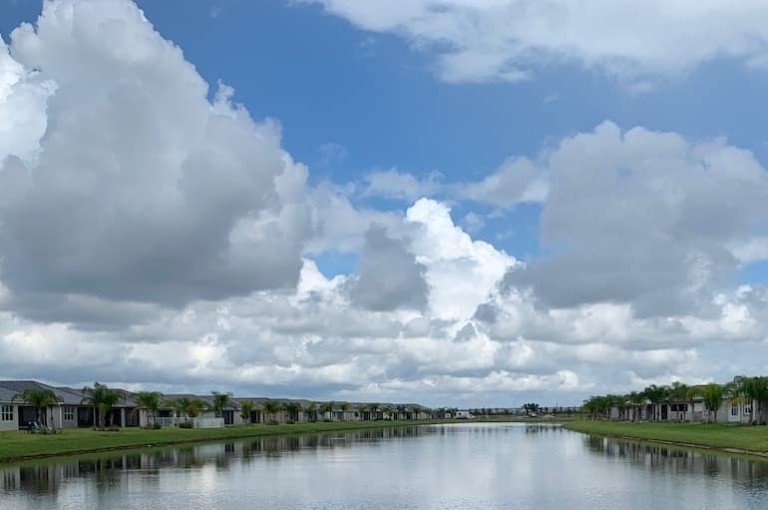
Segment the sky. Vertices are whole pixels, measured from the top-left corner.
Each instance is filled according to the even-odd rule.
[[[133,389],[152,388],[167,392],[227,390],[237,394],[462,406],[575,405],[591,394],[629,391],[653,383],[725,381],[738,374],[761,374],[768,347],[768,146],[764,120],[768,115],[768,5],[761,1],[689,1],[571,0],[200,0],[183,4],[143,0],[0,0],[0,378],[28,378],[79,387],[97,381]]]

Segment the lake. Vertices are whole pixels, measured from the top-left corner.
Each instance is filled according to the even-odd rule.
[[[0,467],[0,509],[252,509],[530,509],[605,510],[638,509],[768,509],[768,462],[704,452],[581,435],[550,424],[468,424],[421,426],[273,438],[96,455]]]

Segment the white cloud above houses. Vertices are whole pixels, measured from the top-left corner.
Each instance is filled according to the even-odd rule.
[[[569,64],[596,70],[631,84],[648,83],[644,78],[675,77],[688,72],[702,64],[720,58],[735,59],[752,68],[765,68],[768,54],[768,29],[763,22],[768,14],[768,6],[759,0],[732,2],[726,0],[678,1],[653,0],[642,2],[627,0],[596,0],[585,2],[569,0],[418,0],[300,0],[322,5],[326,12],[342,17],[361,29],[378,33],[391,33],[403,37],[418,50],[433,56],[439,77],[448,82],[520,81],[531,78],[538,70]]]
[[[739,270],[766,259],[768,173],[755,155],[722,139],[693,140],[682,134],[604,122],[533,154],[515,154],[476,179],[452,180],[435,172],[417,176],[396,169],[366,173],[353,182],[311,181],[312,171],[286,151],[278,121],[253,119],[232,88],[220,84],[215,94],[179,48],[161,36],[129,0],[52,0],[35,25],[21,25],[0,48],[0,360],[0,377],[36,377],[68,384],[103,381],[172,390],[221,388],[274,395],[343,399],[416,400],[434,404],[507,403],[530,397],[576,403],[589,391],[619,391],[642,381],[733,376],[736,371],[749,372],[767,352],[768,292],[763,284],[739,282]],[[739,17],[739,6],[726,14],[738,22],[727,35],[716,29],[701,49],[674,47],[676,35],[638,50],[631,45],[625,3],[606,5],[604,15],[625,24],[585,40],[594,27],[569,3],[552,1],[524,11],[518,1],[388,2],[327,1],[326,7],[369,30],[400,32],[422,48],[439,43],[444,76],[461,80],[498,79],[535,68],[529,58],[568,59],[609,72],[665,73],[682,71],[721,54],[747,61],[762,54],[762,29]],[[520,203],[537,203],[542,254],[524,261],[474,233],[488,219],[475,211],[452,217],[452,204],[497,208],[512,216]],[[650,34],[652,13],[659,28],[687,11],[649,2],[636,17],[635,37]],[[322,273],[318,260],[330,251],[354,256],[354,269],[332,277]],[[689,38],[723,12],[718,1],[694,15]],[[503,40],[498,33],[517,11],[531,26]],[[553,22],[563,30],[547,39],[538,32]],[[665,56],[655,45],[663,42],[673,49]]]

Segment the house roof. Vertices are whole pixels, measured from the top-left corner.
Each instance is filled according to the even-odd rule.
[[[6,388],[0,385],[0,402],[6,403],[10,403],[14,397],[18,393]]]
[[[83,405],[82,402],[85,396],[81,390],[68,387],[56,387],[35,381],[29,380],[8,380],[4,381],[0,381],[0,401],[9,401],[15,396],[20,394],[29,389],[48,389],[54,392],[59,403],[63,405],[76,406]],[[114,407],[130,407],[135,406],[131,393],[124,390],[119,390],[126,396],[125,400],[117,403]],[[19,398],[15,400],[19,403]]]
[[[44,384],[36,381],[26,380],[21,380],[17,381],[0,381],[0,387],[12,393],[11,398],[22,393],[27,390],[32,389],[47,389],[53,391],[57,398],[58,402],[67,405],[77,405],[81,403],[82,397],[74,395],[68,392],[55,387]]]
[[[53,391],[61,405],[81,405],[85,396],[81,390],[70,387],[56,387],[30,380],[13,380],[11,381],[0,381],[0,402],[10,402],[13,397],[30,388],[49,389]],[[330,403],[326,401],[315,401],[304,399],[274,398],[259,397],[232,397],[223,409],[230,411],[240,411],[240,403],[247,401],[253,403],[254,410],[262,410],[265,401],[274,401],[283,404],[295,403],[300,405],[302,409],[306,409],[313,404],[318,407]],[[164,394],[160,408],[170,409],[169,401],[185,398],[202,400],[208,407],[213,405],[213,395],[198,395],[186,393]],[[387,403],[377,403],[380,411],[387,407],[394,409],[403,408],[410,410],[416,408],[422,411],[429,411],[428,407],[411,403],[407,404]],[[345,403],[349,405],[349,410],[356,410],[367,409],[372,403],[333,401],[333,411],[341,411],[341,406]],[[115,407],[132,407],[136,405],[134,393],[117,388],[125,395],[125,400],[118,403]]]

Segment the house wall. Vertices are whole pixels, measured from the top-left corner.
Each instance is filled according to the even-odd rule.
[[[724,398],[718,411],[717,423],[737,423],[748,424],[750,419],[749,407],[750,403],[740,403],[734,404],[730,398]],[[756,405],[753,401],[750,405]]]
[[[9,409],[5,406],[9,406],[12,412],[12,416],[8,416],[6,420],[2,420],[2,415],[0,415],[0,430],[6,431],[7,430],[18,430],[18,406],[13,404],[0,404],[0,409],[4,408]]]

